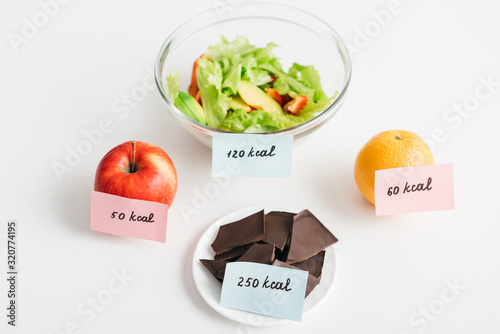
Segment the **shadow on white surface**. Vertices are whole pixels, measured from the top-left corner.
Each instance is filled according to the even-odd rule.
[[[359,191],[356,185],[352,168],[342,167],[341,169],[330,172],[329,171],[328,178],[321,174],[316,174],[316,179],[312,180],[315,184],[314,186],[322,195],[326,202],[325,204],[337,213],[343,216],[349,217],[351,220],[353,215],[359,216],[359,218],[372,218],[375,214],[374,206],[365,199]]]
[[[91,234],[97,233],[90,230],[90,196],[93,189],[93,178],[87,177],[80,177],[76,174],[62,183],[59,194],[60,196],[60,200],[58,204],[61,218],[62,219],[56,220],[78,233]]]

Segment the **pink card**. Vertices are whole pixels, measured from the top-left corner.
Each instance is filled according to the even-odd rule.
[[[396,168],[383,170],[379,170],[375,172],[375,200],[376,216],[414,212],[446,210],[454,210],[454,191],[453,164],[442,164],[440,165],[432,165]]]
[[[166,239],[166,231],[168,211],[168,205],[160,203],[142,200],[132,199],[96,191],[92,191],[91,196],[91,230],[122,236],[151,240],[165,243]]]

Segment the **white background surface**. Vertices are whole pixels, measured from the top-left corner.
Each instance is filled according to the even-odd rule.
[[[398,13],[368,41],[361,41],[359,31],[374,26],[374,13],[388,8],[389,1],[287,1],[324,19],[337,30],[349,45],[357,48],[353,56],[353,76],[348,97],[341,112],[294,152],[292,179],[231,179],[209,203],[193,202],[210,182],[211,152],[184,132],[167,112],[157,92],[153,90],[122,119],[111,106],[150,78],[149,70],[164,39],[177,25],[199,12],[221,3],[237,5],[239,1],[68,1],[39,31],[16,50],[8,40],[9,33],[21,34],[25,18],[29,20],[42,9],[37,1],[1,0],[0,5],[0,110],[1,114],[0,231],[5,234],[7,219],[19,221],[19,299],[18,328],[6,326],[5,306],[1,306],[1,333],[70,333],[73,322],[81,333],[302,333],[307,332],[408,334],[421,333],[497,333],[500,293],[498,187],[498,145],[500,61],[498,6],[492,1],[401,0]],[[322,305],[300,323],[271,328],[248,328],[221,317],[204,302],[194,287],[190,262],[198,238],[214,220],[234,210],[266,203],[311,209],[336,235],[340,269],[334,289]],[[160,145],[172,158],[178,171],[179,191],[170,212],[166,244],[110,236],[89,231],[89,207],[95,169],[102,156],[113,147],[132,138]],[[356,153],[368,139],[379,132],[397,128],[411,130],[428,139],[440,128],[446,138],[433,149],[436,163],[455,163],[456,210],[375,218],[373,207],[360,196],[352,176]],[[95,129],[106,117],[112,120],[113,128],[60,182],[51,167],[55,161],[63,163],[68,151],[86,139],[83,132]],[[100,294],[113,280],[115,270],[132,277],[94,317],[78,311],[90,309],[85,303]],[[473,100],[482,77],[496,82],[487,96],[464,117],[446,110]],[[0,279],[0,302],[6,306],[7,280]],[[186,217],[180,209],[198,204],[199,214]],[[5,238],[0,247],[1,267],[5,271]],[[447,288],[447,281],[461,286],[456,294]],[[431,307],[427,321],[419,312]]]

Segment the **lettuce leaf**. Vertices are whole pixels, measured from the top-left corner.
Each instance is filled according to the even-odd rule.
[[[224,91],[231,95],[236,95],[238,91],[241,78],[242,66],[239,62],[238,64],[233,64],[230,69],[224,77],[222,88]]]
[[[267,71],[263,70],[258,67],[253,67],[255,68],[245,68],[245,71],[243,75],[242,79],[248,81],[257,86],[261,86],[268,83],[272,81],[272,78]]]
[[[280,129],[283,125],[284,118],[279,117],[283,115],[275,116],[278,114],[271,114],[267,112],[259,110],[255,110],[249,113],[248,113],[242,109],[238,109],[229,114],[221,124],[221,128],[228,131],[235,132],[245,132],[245,130],[250,129],[257,127],[266,127],[266,129],[273,129],[270,131],[275,131]]]
[[[206,57],[204,57],[198,61],[197,80],[206,117],[208,126],[218,128],[220,124],[226,116],[229,105],[229,97],[221,91],[222,81],[222,70],[218,62],[208,60]]]
[[[255,51],[249,54],[245,55],[242,60],[242,63],[244,70],[242,79],[250,82],[255,85],[260,86],[264,85],[271,82],[272,78],[269,73],[266,69],[260,67],[260,65],[268,63],[274,60],[277,61],[277,57],[273,54],[272,49],[277,45],[270,43],[264,48],[256,48]]]
[[[231,58],[236,55],[243,56],[248,53],[254,52],[256,48],[255,46],[249,44],[247,37],[240,36],[236,37],[234,41],[231,42],[227,41],[222,35],[221,42],[216,45],[208,47],[207,53],[206,54],[210,60],[215,61],[219,61],[225,58]]]
[[[316,99],[316,91],[315,87],[310,86],[308,81],[303,80],[301,75],[296,75],[300,72],[298,67],[292,67],[287,74],[280,68],[279,62],[272,62],[260,65],[260,67],[272,73],[276,78],[273,84],[273,88],[277,90],[280,95],[290,95],[292,98],[298,95],[306,95],[308,99],[316,102],[323,98],[326,98],[322,90],[322,89],[318,99]],[[318,87],[321,87],[319,80],[319,74],[316,79],[311,69],[315,71],[313,67],[304,66],[310,71],[306,73],[308,79],[311,83],[318,84]]]
[[[316,69],[312,66],[305,66],[294,63],[289,70],[288,74],[292,77],[303,82],[306,85],[314,90],[314,96],[313,100],[316,102],[323,99],[326,99],[327,97],[322,88],[319,75]]]
[[[276,44],[272,43],[268,43],[266,47],[264,48],[257,48],[253,54],[253,56],[258,66],[259,65],[260,65],[274,62],[278,60],[274,53],[273,53],[272,49],[277,46]],[[281,67],[281,64],[277,66]]]
[[[179,75],[179,70],[176,70],[171,72],[167,79],[168,90],[172,101],[176,100],[179,93],[179,84],[180,80]]]
[[[297,79],[288,74],[282,73],[277,73],[277,78],[273,84],[273,88],[277,90],[281,95],[289,94],[292,98],[298,95],[307,95],[308,99],[314,101],[314,97],[315,93],[314,89],[310,88],[303,83]]]

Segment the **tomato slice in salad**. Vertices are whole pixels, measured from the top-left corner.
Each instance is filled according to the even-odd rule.
[[[301,111],[306,105],[308,101],[308,98],[304,95],[297,95],[297,96],[287,103],[283,108],[284,112],[289,113],[295,115],[299,115]]]
[[[283,105],[283,102],[282,97],[278,92],[277,90],[273,88],[269,88],[266,93],[271,97],[281,106]]]

